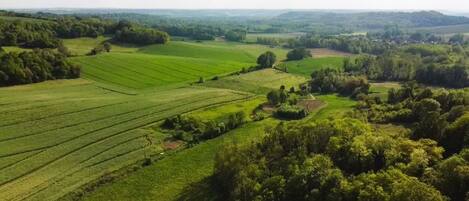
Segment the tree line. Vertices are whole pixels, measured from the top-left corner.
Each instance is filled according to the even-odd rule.
[[[138,24],[123,20],[117,22],[112,20],[94,17],[57,16],[53,15],[46,20],[41,18],[27,15],[33,20],[0,20],[0,46],[19,46],[27,48],[57,48],[60,44],[60,38],[67,38],[91,37],[95,38],[107,34],[113,34],[115,41],[120,42],[139,44],[146,44],[165,43],[170,39],[167,33],[151,28],[147,28]],[[14,15],[13,13],[9,13],[8,16]],[[18,16],[24,16],[19,13]]]

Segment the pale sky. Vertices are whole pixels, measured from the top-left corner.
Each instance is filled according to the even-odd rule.
[[[384,9],[415,10],[444,10],[469,11],[469,0],[0,0],[0,9],[19,8],[148,8],[163,8],[186,9]]]

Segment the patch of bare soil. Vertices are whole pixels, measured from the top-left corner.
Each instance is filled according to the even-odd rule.
[[[303,107],[304,108],[309,112],[311,112],[324,105],[325,104],[321,101],[317,100],[300,100],[298,103],[298,105]]]
[[[261,107],[263,111],[268,113],[272,113],[276,110],[275,106],[272,106],[272,105],[268,103],[263,103]]]
[[[326,48],[312,48],[314,49],[310,49],[310,51],[313,56],[313,58],[333,57],[340,56],[338,57],[343,57],[352,56],[353,54],[345,52],[334,50]]]
[[[163,146],[164,150],[173,150],[177,149],[182,146],[184,142],[180,140],[167,140],[163,142]]]

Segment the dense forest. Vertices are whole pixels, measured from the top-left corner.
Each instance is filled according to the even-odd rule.
[[[44,14],[39,14],[28,16],[34,21],[26,20],[0,20],[0,45],[5,46],[19,46],[29,48],[58,48],[60,38],[69,38],[90,37],[95,38],[104,35],[115,35],[114,40],[118,42],[141,44],[145,44],[166,43],[169,39],[169,35],[165,33],[151,28],[147,28],[139,24],[123,20],[117,21],[89,16],[85,17],[65,16],[55,15],[49,14],[47,19],[43,19]],[[2,12],[0,15],[18,17],[22,17],[26,14],[21,14],[9,12]]]
[[[0,86],[7,86],[11,85],[35,83],[50,80],[59,79],[76,78],[80,77],[80,67],[67,61],[67,56],[49,49],[39,50],[41,49],[37,49],[29,52],[27,51],[20,53],[10,53],[0,52]]]

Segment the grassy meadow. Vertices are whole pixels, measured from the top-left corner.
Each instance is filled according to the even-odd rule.
[[[293,74],[302,75],[300,76],[310,77],[311,73],[314,71],[326,68],[342,68],[343,64],[343,57],[323,57],[321,58],[308,58],[303,60],[295,61],[288,61],[281,64],[277,67],[282,68],[282,69],[286,67],[288,72]]]
[[[298,88],[299,84],[301,84],[307,81],[305,77],[282,72],[277,70],[271,69],[266,69],[243,74],[237,75],[221,78],[220,80],[212,81],[208,81],[202,85],[217,88],[223,88],[241,91],[244,91],[257,94],[264,95],[273,89],[277,89],[284,85],[288,89],[292,87]]]

